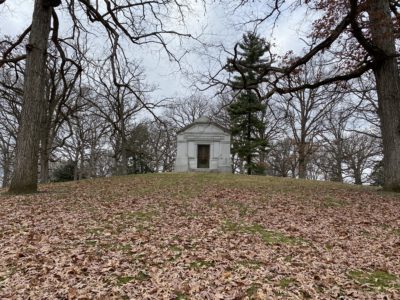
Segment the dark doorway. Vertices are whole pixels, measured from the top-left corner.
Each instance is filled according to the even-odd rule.
[[[198,145],[197,150],[197,168],[209,168],[210,149],[210,145]]]

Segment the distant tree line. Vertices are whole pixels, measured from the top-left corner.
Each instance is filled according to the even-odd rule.
[[[248,93],[233,89],[213,97],[206,97],[199,93],[188,97],[158,102],[150,101],[152,88],[146,84],[143,72],[138,64],[132,63],[124,65],[120,75],[131,87],[114,86],[107,62],[91,65],[83,75],[74,64],[60,69],[61,60],[51,56],[47,62],[46,90],[47,104],[42,122],[38,175],[40,182],[76,180],[116,175],[156,172],[169,172],[173,170],[176,147],[176,132],[202,116],[208,116],[221,125],[232,130],[232,160],[233,172],[287,177],[329,180],[343,182],[383,184],[382,163],[382,149],[377,111],[376,92],[368,76],[349,82],[344,86],[337,85],[329,88],[306,89],[283,95],[263,96],[269,91],[266,85],[258,85],[257,92]],[[3,188],[9,185],[14,165],[16,140],[21,112],[23,77],[23,61],[0,68],[0,164]],[[301,84],[312,78],[323,76],[324,69],[317,62],[302,69],[292,80]],[[159,113],[145,117],[143,112],[157,107]],[[264,48],[258,58],[262,59],[268,48]],[[81,62],[78,55],[74,62]],[[228,73],[236,74],[231,68]]]
[[[229,59],[221,63],[221,70],[203,77],[209,88],[220,88],[214,96],[195,95],[171,101],[153,99],[153,86],[147,85],[142,66],[127,54],[127,48],[151,43],[160,46],[170,59],[179,63],[179,57],[170,51],[166,37],[193,38],[189,32],[181,33],[167,27],[178,17],[182,23],[190,9],[190,1],[129,1],[125,3],[106,1],[104,5],[86,0],[70,1],[54,1],[34,0],[33,23],[16,37],[0,37],[0,166],[3,186],[10,186],[10,192],[36,192],[38,183],[53,180],[75,180],[105,176],[152,172],[165,172],[173,170],[176,131],[205,114],[232,131],[232,172],[330,180],[344,182],[383,184],[387,190],[400,191],[400,91],[397,53],[399,8],[396,1],[378,0],[355,1],[323,0],[299,1],[266,1],[264,17],[248,20],[257,29],[266,21],[280,19],[282,10],[293,11],[312,10],[319,16],[311,26],[308,47],[300,57],[290,53],[278,55],[272,53],[269,42],[253,32],[246,33],[228,53]],[[94,59],[88,48],[88,36],[100,30],[106,38],[105,53]],[[68,30],[60,30],[60,5],[70,26]],[[237,1],[236,11],[247,8],[251,1]],[[0,1],[0,5],[6,5],[9,1]]]
[[[233,149],[233,171],[248,174],[265,174],[285,177],[318,179],[359,184],[367,183],[383,185],[382,143],[379,124],[377,96],[370,73],[351,81],[312,88],[303,88],[279,95],[269,93],[274,87],[269,83],[262,83],[256,78],[265,78],[265,69],[273,63],[274,56],[270,51],[268,42],[253,32],[247,32],[236,46],[233,57],[229,58],[225,68],[228,74],[232,74],[227,80],[219,82],[224,91],[220,97],[222,102],[220,106],[225,113],[225,118],[217,115],[213,116],[224,125],[232,130]],[[328,76],[330,71],[317,56],[301,67],[287,79],[286,86],[305,86],[310,82],[319,81]],[[290,55],[283,60],[292,60]]]

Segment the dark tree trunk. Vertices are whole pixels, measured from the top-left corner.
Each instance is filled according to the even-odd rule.
[[[40,183],[47,183],[49,180],[49,163],[50,151],[49,147],[50,141],[50,129],[49,118],[47,114],[43,113],[42,128],[40,142]]]
[[[305,148],[306,146],[304,142],[301,142],[299,145],[298,158],[298,165],[299,169],[298,170],[299,174],[299,178],[305,179],[306,177],[306,166],[307,168],[306,155]]]
[[[79,175],[78,180],[86,179],[85,178],[85,156],[84,149],[83,144],[80,150],[80,160]]]
[[[97,177],[96,170],[96,143],[92,141],[90,151],[89,168],[89,174],[90,178],[94,178]]]
[[[46,144],[45,146],[44,144],[42,150],[41,148],[40,157],[40,183],[45,183],[49,182],[49,152]]]
[[[11,158],[8,154],[4,154],[5,156],[4,155],[2,166],[3,164],[3,173],[2,184],[2,188],[4,188],[8,187],[11,173]]]
[[[80,168],[79,170],[80,153],[81,150],[80,149],[81,145],[79,141],[78,142],[78,143],[73,160],[74,166],[74,176],[73,180],[75,181],[79,180]]]
[[[385,0],[369,0],[369,12],[371,34],[374,45],[385,52],[386,56],[382,62],[374,70],[376,81],[379,106],[379,113],[381,121],[381,127],[383,143],[384,163],[384,189],[400,192],[400,79],[395,48],[395,44],[392,20],[390,14],[389,1]]]
[[[340,149],[337,149],[338,153],[336,155],[336,167],[334,167],[335,174],[333,175],[335,176],[334,181],[340,182],[343,183],[343,170],[342,165],[343,161],[342,144],[341,140],[339,141],[338,142],[338,148]]]
[[[305,179],[306,177],[307,160],[306,145],[307,132],[306,129],[308,117],[307,116],[307,111],[306,107],[307,102],[306,97],[304,92],[302,92],[300,97],[299,98],[299,99],[301,103],[301,114],[300,127],[301,125],[300,134],[298,148],[298,168],[299,178]]]
[[[334,169],[334,177],[332,181],[343,183],[343,176],[342,163],[340,160],[337,160],[336,163],[336,167]]]
[[[18,134],[14,172],[9,191],[13,193],[28,193],[37,191],[39,142],[41,118],[46,106],[45,90],[46,56],[48,45],[48,38],[50,30],[52,8],[44,6],[42,0],[36,0],[33,14],[31,31],[27,48],[27,57],[25,74],[23,103],[21,115],[21,122]]]
[[[79,172],[78,161],[74,161],[74,179],[72,180],[77,181],[79,179],[78,174],[79,176]]]
[[[354,173],[355,184],[358,185],[362,185],[362,174],[360,170],[358,169],[356,169]]]
[[[251,114],[252,113],[248,112],[247,117],[248,118],[247,123],[248,121],[247,130],[247,134],[246,139],[247,137],[247,143],[250,144],[251,142],[251,125],[250,127],[251,121]],[[247,156],[246,157],[247,169],[247,173],[248,175],[252,175],[252,156],[250,152],[249,152]],[[248,149],[247,151],[252,151],[249,149]]]
[[[294,167],[292,167],[291,172],[291,178],[296,178],[296,168]]]
[[[128,168],[127,149],[127,143],[125,129],[124,123],[121,131],[121,175],[127,175],[128,173]]]
[[[120,175],[126,175],[128,174],[127,165],[127,153],[126,148],[124,143],[120,146],[122,146],[121,151],[121,170]]]

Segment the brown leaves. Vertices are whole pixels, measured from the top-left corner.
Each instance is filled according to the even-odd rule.
[[[282,299],[328,298],[363,299],[387,296],[394,299],[399,295],[400,260],[398,259],[400,219],[398,198],[377,193],[371,190],[336,184],[263,177],[235,176],[212,174],[154,174],[44,186],[48,192],[31,196],[3,196],[0,211],[0,298],[65,299]]]

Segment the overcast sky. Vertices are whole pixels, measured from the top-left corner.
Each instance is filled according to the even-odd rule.
[[[236,42],[240,40],[244,31],[252,29],[252,25],[240,25],[248,17],[262,14],[262,8],[256,0],[251,6],[247,6],[245,10],[239,10],[234,13],[233,7],[216,3],[205,6],[199,1],[191,1],[192,9],[190,14],[186,16],[184,25],[180,24],[171,24],[171,26],[185,30],[196,36],[200,35],[200,41],[209,44],[223,44],[226,49],[231,49]],[[136,61],[140,61],[146,73],[148,83],[158,87],[155,96],[159,98],[171,97],[171,98],[187,96],[193,93],[194,89],[189,87],[194,83],[181,73],[177,64],[169,61],[166,55],[156,47],[147,47],[136,48],[130,53]],[[258,33],[276,45],[272,51],[278,54],[282,54],[289,50],[300,51],[304,45],[300,40],[310,23],[306,14],[302,13],[295,15],[283,15],[274,28],[271,24],[266,24],[259,28]],[[7,0],[5,5],[0,5],[0,34],[13,36],[21,33],[31,22],[33,6],[33,0]],[[180,42],[176,39],[171,39],[170,47],[177,53],[188,51],[187,55],[183,58],[181,66],[185,71],[204,72],[208,69],[218,67],[215,61],[211,60],[209,56],[215,57],[219,54],[217,48],[206,48],[194,40],[184,40]]]

